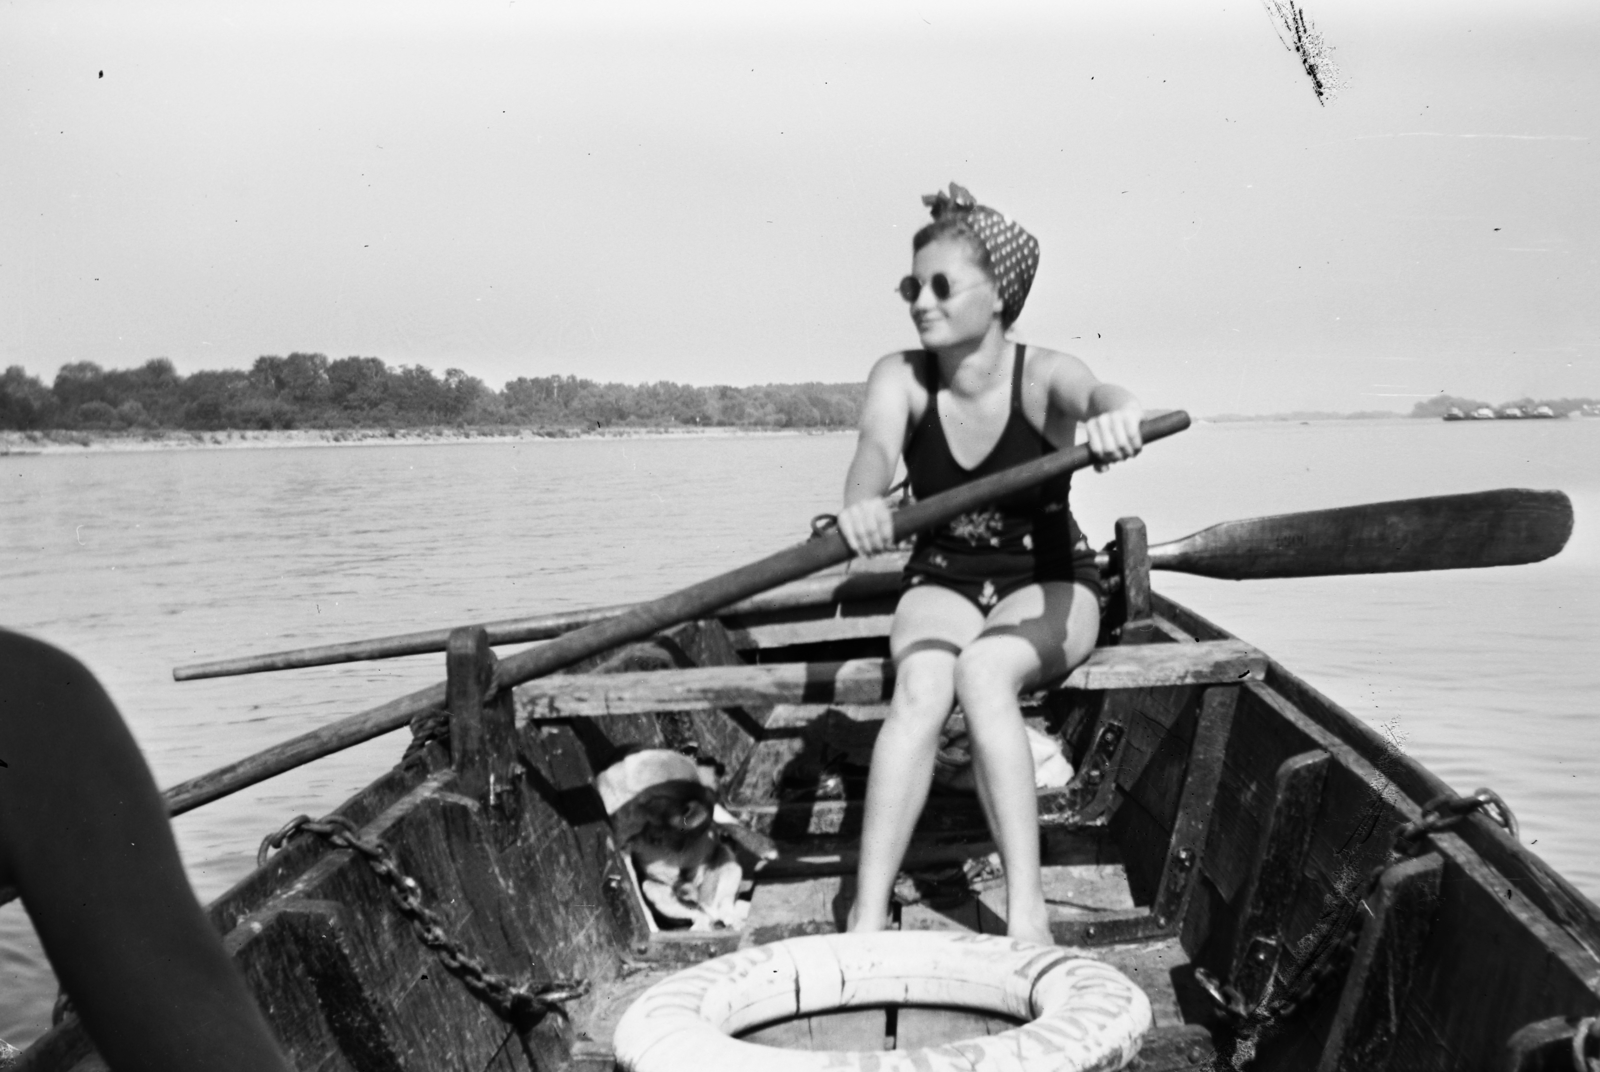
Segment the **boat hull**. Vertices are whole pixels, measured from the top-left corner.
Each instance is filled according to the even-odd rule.
[[[513,1023],[471,993],[428,949],[363,855],[302,832],[209,909],[295,1065],[301,1069],[611,1068],[610,1031],[635,995],[677,968],[758,943],[839,929],[848,900],[861,816],[860,783],[892,683],[845,693],[845,673],[789,670],[882,661],[894,595],[878,584],[865,597],[694,622],[571,668],[584,681],[617,674],[616,696],[637,696],[653,674],[684,687],[609,715],[590,687],[523,691],[503,779],[483,787],[432,722],[402,763],[337,809],[367,839],[387,848],[458,943],[489,970],[528,984],[582,980],[586,995]],[[1031,697],[1026,718],[1060,742],[1081,772],[1066,789],[1040,791],[1044,859],[1056,940],[1108,961],[1147,988],[1156,1019],[1140,1068],[1177,1067],[1254,1052],[1253,1068],[1536,1068],[1556,1044],[1554,1023],[1600,1012],[1600,911],[1480,810],[1412,840],[1405,833],[1449,787],[1303,681],[1185,607],[1154,593],[1142,615],[1114,605],[1105,639],[1125,671]],[[734,930],[671,930],[649,910],[593,787],[595,775],[627,748],[688,749],[721,764],[725,803],[751,833],[776,840],[779,856],[754,875],[747,924]],[[981,811],[971,796],[935,794],[917,827],[897,916],[899,927],[1004,931],[1004,901]],[[842,1049],[930,1044],[1006,1026],[978,1015],[866,1009],[772,1025],[747,1037],[767,1044]],[[71,1017],[30,1050],[25,1068],[96,1068],[89,1044]],[[562,709],[557,694],[600,707]]]

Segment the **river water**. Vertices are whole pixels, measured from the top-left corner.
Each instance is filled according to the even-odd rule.
[[[651,597],[797,542],[813,514],[834,509],[853,443],[851,435],[749,435],[0,457],[0,624],[52,641],[82,658],[108,686],[164,787],[443,677],[443,656],[176,684],[170,669],[193,661]],[[1162,574],[1156,586],[1262,648],[1391,737],[1461,791],[1492,785],[1520,815],[1524,840],[1594,898],[1600,890],[1600,755],[1593,746],[1600,705],[1600,421],[1466,422],[1394,420],[1201,424],[1109,473],[1078,476],[1074,507],[1092,541],[1104,543],[1117,516],[1142,515],[1154,544],[1232,518],[1505,486],[1564,489],[1574,500],[1578,523],[1569,549],[1549,563],[1495,570],[1237,583]],[[191,877],[203,900],[216,896],[249,870],[260,838],[297,813],[325,813],[398,758],[404,733],[372,742],[179,818],[175,826]],[[20,904],[0,907],[0,1036],[21,1045],[46,1027],[55,985]]]

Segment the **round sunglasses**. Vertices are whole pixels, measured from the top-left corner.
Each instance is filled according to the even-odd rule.
[[[947,276],[940,272],[932,275],[927,284],[931,289],[936,300],[943,302],[956,295],[983,285],[989,280],[983,280],[958,290],[953,289]],[[915,303],[920,296],[924,284],[914,276],[907,275],[898,283],[897,292],[908,304]]]

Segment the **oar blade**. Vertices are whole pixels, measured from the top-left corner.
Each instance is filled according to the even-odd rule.
[[[1565,546],[1573,527],[1572,503],[1563,492],[1520,489],[1500,490],[1414,499],[1228,522],[1150,549],[1151,567],[1225,579],[1259,579],[1473,568],[1532,563],[1554,556]]]

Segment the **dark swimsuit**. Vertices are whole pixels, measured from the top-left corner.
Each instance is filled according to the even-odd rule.
[[[1103,587],[1094,552],[1074,521],[1068,505],[1070,472],[971,512],[918,537],[904,572],[902,591],[921,584],[935,584],[963,595],[985,613],[1010,594],[1030,584],[1048,581],[1077,582],[1102,598]],[[1008,422],[989,456],[973,469],[965,469],[952,457],[939,415],[937,394],[942,385],[937,358],[929,353],[925,373],[929,396],[926,411],[912,432],[904,453],[913,497],[920,500],[1055,451],[1056,447],[1026,420],[1021,403],[1025,350],[1017,343]]]

